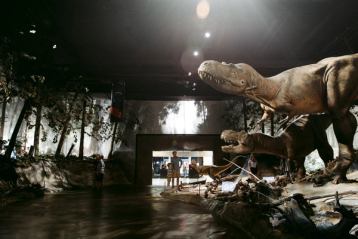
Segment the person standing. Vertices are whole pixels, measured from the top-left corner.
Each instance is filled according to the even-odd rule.
[[[170,183],[173,179],[173,183],[174,181],[173,176],[172,163],[168,163],[167,166],[167,187],[170,187]],[[174,185],[173,186],[174,188]]]
[[[196,160],[191,160],[191,163],[189,165],[189,178],[199,178],[199,175],[196,169],[195,169],[197,165],[197,164]]]
[[[184,163],[183,170],[183,174],[184,178],[187,177],[188,173],[188,168],[186,163]]]
[[[183,163],[181,159],[178,157],[177,156],[177,152],[175,151],[172,152],[173,156],[171,157],[172,169],[172,187],[174,187],[174,178],[176,178],[176,183],[177,187],[179,185],[180,169]]]
[[[95,185],[97,190],[99,190],[103,188],[103,182],[105,170],[105,164],[102,155],[97,155],[96,158],[96,162],[95,175],[96,185]]]
[[[167,178],[167,168],[165,163],[163,164],[162,165],[160,171],[160,178]]]

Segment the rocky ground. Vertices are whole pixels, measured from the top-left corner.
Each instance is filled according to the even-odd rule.
[[[351,238],[358,238],[354,225],[358,225],[358,186],[358,182],[339,184],[333,184],[330,182],[320,187],[314,187],[312,183],[306,182],[289,184],[282,188],[281,196],[277,197],[271,193],[265,195],[265,190],[259,189],[259,184],[249,183],[246,190],[245,182],[241,188],[241,190],[235,187],[236,193],[227,193],[221,192],[221,185],[218,185],[217,189],[205,194],[206,185],[201,185],[199,195],[199,185],[185,185],[180,188],[169,188],[163,191],[161,195],[167,198],[197,205],[201,207],[206,207],[219,222],[236,227],[240,233],[246,234],[248,238]],[[358,180],[358,170],[347,175],[349,179]],[[336,197],[335,196],[336,192],[343,194],[338,197],[338,201],[341,206],[337,205]],[[299,202],[300,198],[292,195],[302,194],[304,200]],[[252,228],[252,224],[257,225]],[[256,193],[260,197],[255,196]],[[269,211],[266,207],[270,207]]]
[[[92,187],[94,184],[94,175],[95,161],[92,157],[85,160],[70,159],[56,160],[46,157],[41,157],[30,159],[21,159],[14,161],[0,160],[0,208],[11,203],[43,196],[46,193],[53,193],[65,190],[83,189]],[[125,175],[119,162],[115,160],[111,160],[110,162],[106,162],[106,172],[104,180],[104,186],[129,184],[129,181]]]

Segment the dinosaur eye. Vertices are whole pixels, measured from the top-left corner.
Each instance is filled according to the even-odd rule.
[[[240,80],[240,84],[243,85],[245,85],[245,80]]]

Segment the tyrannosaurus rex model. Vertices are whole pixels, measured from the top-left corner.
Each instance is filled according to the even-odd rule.
[[[269,107],[272,110],[287,113],[289,116],[325,112],[331,115],[335,134],[339,145],[339,159],[334,169],[336,183],[346,180],[346,173],[353,160],[353,141],[356,125],[351,123],[349,113],[349,109],[353,104],[357,103],[358,97],[358,54],[327,58],[313,64],[298,67],[287,70],[277,75],[267,78],[262,76],[250,66],[246,64],[232,64],[220,63],[216,61],[206,61],[201,64],[198,70],[198,73],[201,79],[217,90],[225,93],[249,97],[251,99]]]
[[[260,133],[249,134],[243,131],[237,132],[230,130],[222,131],[221,138],[226,142],[234,144],[222,147],[222,151],[228,153],[237,153],[241,154],[258,153],[269,154],[285,158],[289,161],[293,161],[296,163],[298,170],[298,177],[301,178],[305,175],[304,161],[306,156],[314,150],[317,149],[320,156],[327,166],[328,161],[333,160],[333,151],[327,140],[326,131],[327,127],[331,124],[331,117],[325,113],[320,115],[303,115],[286,127],[280,135],[273,137]],[[356,122],[355,117],[349,111],[349,117],[352,123]]]

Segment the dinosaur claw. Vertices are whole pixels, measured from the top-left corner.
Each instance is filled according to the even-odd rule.
[[[338,175],[334,177],[332,181],[333,184],[337,184],[351,182],[344,176]]]

